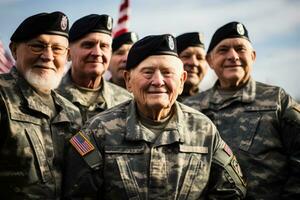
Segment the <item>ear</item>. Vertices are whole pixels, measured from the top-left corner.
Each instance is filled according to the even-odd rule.
[[[187,73],[184,69],[183,71],[180,78],[180,85],[178,93],[179,96],[183,91],[184,87],[184,84],[187,78]]]
[[[13,42],[12,41],[9,45],[10,50],[12,55],[15,60],[17,60],[17,43]]]
[[[212,59],[213,61],[212,54],[210,53],[206,55],[206,60],[210,68],[213,69],[213,64]]]
[[[252,50],[251,56],[253,63],[256,59],[256,51],[254,50]]]
[[[71,61],[70,48],[68,48],[67,53],[67,61]]]
[[[127,90],[130,92],[132,92],[131,90],[131,86],[132,87],[130,82],[131,78],[130,75],[131,77],[131,71],[125,70],[124,69],[123,75],[126,85]]]

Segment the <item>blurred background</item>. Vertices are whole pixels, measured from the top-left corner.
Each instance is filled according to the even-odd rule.
[[[130,0],[129,9],[129,30],[137,32],[141,38],[147,35],[156,34],[170,33],[176,36],[184,32],[199,31],[204,34],[206,47],[208,47],[211,38],[216,29],[228,22],[233,21],[239,21],[245,24],[248,30],[251,41],[257,53],[257,59],[253,71],[253,76],[256,80],[270,84],[279,86],[283,88],[300,102],[300,67],[300,1],[296,0],[245,0],[241,1],[237,0],[180,0]],[[121,0],[86,0],[82,1],[66,0],[0,0],[0,37],[3,49],[9,52],[8,47],[11,35],[21,22],[27,17],[40,12],[45,12],[62,11],[68,16],[71,24],[80,17],[93,13],[110,15],[114,18],[114,22],[117,22]],[[215,80],[214,72],[210,71],[201,85],[202,88],[208,88],[212,86]]]

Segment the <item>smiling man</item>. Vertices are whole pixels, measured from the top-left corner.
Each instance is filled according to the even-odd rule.
[[[137,33],[133,32],[127,32],[118,36],[113,39],[112,48],[112,55],[111,60],[109,66],[109,70],[111,74],[110,82],[111,82],[117,85],[126,89],[126,86],[124,78],[124,71],[126,67],[126,65],[128,53],[133,44],[138,40],[138,36]]]
[[[61,194],[62,170],[65,150],[72,133],[80,128],[81,122],[80,112],[74,105],[64,98],[52,90],[58,86],[63,75],[68,53],[68,20],[65,14],[58,12],[51,13],[40,13],[32,16],[24,20],[15,31],[11,37],[10,50],[16,62],[10,73],[0,75],[0,184],[1,198],[6,199],[59,199]]]
[[[187,73],[187,79],[185,82],[183,92],[179,96],[177,100],[181,102],[186,98],[197,94],[201,91],[199,85],[203,79],[207,72],[208,66],[206,59],[206,54],[205,50],[203,34],[199,32],[190,32],[179,35],[176,39],[178,50],[179,58],[183,61],[184,69]]]
[[[231,22],[219,28],[213,36],[208,51],[207,60],[210,66],[218,76],[218,80],[211,89],[193,97],[188,98],[184,103],[195,108],[208,116],[216,125],[222,137],[230,146],[237,155],[237,158],[247,178],[247,195],[246,199],[262,199],[266,200],[299,199],[300,192],[300,105],[281,88],[254,81],[251,77],[252,68],[256,58],[256,54],[249,39],[248,32],[244,25],[238,22]]]
[[[208,118],[199,112],[175,101],[182,91],[187,74],[183,69],[183,65],[177,54],[175,39],[171,34],[162,35],[148,36],[135,43],[129,51],[125,74],[126,88],[133,93],[134,99],[101,113],[86,123],[85,127],[70,140],[74,148],[70,149],[67,159],[67,171],[65,183],[65,197],[72,199],[83,199],[90,196],[96,199],[187,199],[191,200],[202,199],[241,199],[245,194],[244,184],[238,163],[229,148],[220,137],[218,131]],[[82,149],[78,141],[88,145],[88,149]]]
[[[111,34],[113,23],[112,18],[107,15],[102,15],[92,14],[81,18],[74,22],[70,30],[69,38],[70,46],[70,52],[69,59],[71,62],[71,68],[63,79],[58,89],[59,92],[77,106],[81,111],[83,122],[98,113],[116,105],[131,98],[131,96],[125,89],[104,80],[103,75],[108,68],[112,52],[112,39]]]

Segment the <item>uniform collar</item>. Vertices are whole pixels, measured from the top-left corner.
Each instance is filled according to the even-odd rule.
[[[256,82],[251,78],[250,77],[249,81],[232,96],[230,97],[226,97],[224,98],[220,93],[218,89],[219,81],[217,81],[214,85],[212,89],[212,91],[209,97],[210,98],[210,102],[214,104],[226,104],[230,102],[237,101],[239,101],[245,103],[249,103],[254,101],[256,92]]]
[[[168,124],[166,125],[165,130],[156,140],[155,144],[156,146],[169,144],[177,142],[184,142],[184,139],[183,128],[180,122],[184,121],[183,120],[183,115],[182,111],[177,102],[175,102],[174,106],[173,104],[174,111],[173,115],[170,120]],[[133,99],[129,105],[127,114],[126,119],[126,139],[135,141],[142,140],[149,142],[152,142],[155,136],[152,134],[146,131],[145,130],[141,124],[138,118],[136,107],[136,103]]]
[[[61,84],[65,89],[62,91],[68,93],[67,95],[69,100],[74,103],[78,103],[83,106],[87,107],[91,106],[95,106],[93,105],[88,105],[86,101],[84,99],[84,95],[80,90],[75,84],[72,80],[71,75],[71,71],[70,69],[64,77]],[[104,110],[108,107],[107,104],[110,104],[110,99],[107,98],[108,93],[110,93],[106,91],[110,89],[107,88],[107,85],[103,79],[102,79],[101,83],[102,85],[99,91],[99,95],[95,101],[95,103],[96,105]]]

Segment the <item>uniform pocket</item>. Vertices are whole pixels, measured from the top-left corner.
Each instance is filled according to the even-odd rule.
[[[252,154],[259,154],[259,153],[264,151],[266,147],[265,147],[266,140],[267,142],[268,137],[274,137],[270,131],[275,132],[271,129],[273,128],[272,122],[276,117],[276,113],[277,107],[275,106],[267,106],[263,107],[251,107],[247,108],[246,106],[246,111],[247,123],[241,125],[242,127],[241,128],[245,130],[239,146],[239,149],[248,152]]]
[[[34,153],[37,160],[38,169],[35,169],[40,172],[42,179],[42,180],[44,183],[49,181],[50,180],[52,176],[51,175],[50,169],[48,164],[45,152],[44,146],[38,135],[35,131],[34,129],[27,130],[26,128],[25,132],[32,146],[32,149]]]
[[[183,181],[182,186],[178,195],[178,200],[184,199],[188,199],[192,197],[193,196],[198,196],[206,185],[207,179],[204,175],[207,173],[205,166],[205,163],[203,159],[204,157],[208,152],[208,147],[196,146],[179,145],[179,150],[181,153],[185,153],[190,154],[187,166],[187,168]],[[191,188],[195,187],[195,189]]]
[[[123,185],[125,191],[128,199],[137,200],[141,199],[140,189],[137,181],[134,175],[134,171],[136,167],[134,168],[135,165],[140,165],[140,163],[145,166],[145,163],[136,157],[144,156],[140,154],[143,154],[145,150],[145,146],[105,146],[104,150],[105,152],[106,171],[106,175],[110,178],[110,184],[121,189],[119,185]],[[140,170],[144,168],[142,166]],[[118,172],[118,174],[115,173]]]

